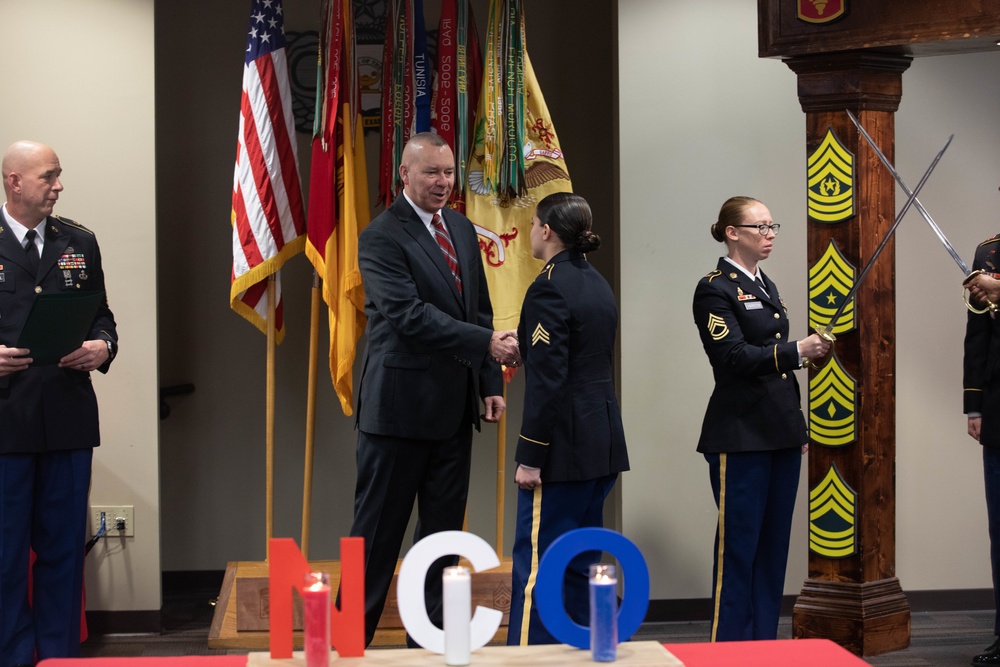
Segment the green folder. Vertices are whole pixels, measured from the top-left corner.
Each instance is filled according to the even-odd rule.
[[[96,314],[105,297],[105,291],[39,294],[33,303],[27,319],[18,339],[17,348],[28,348],[34,365],[56,364],[61,358],[81,347],[91,329]]]

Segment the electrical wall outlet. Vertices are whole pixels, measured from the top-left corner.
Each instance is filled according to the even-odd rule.
[[[100,530],[103,514],[105,525],[105,536],[114,537],[122,536],[129,537],[134,537],[134,506],[92,506],[90,510],[91,524],[91,536],[97,535]]]

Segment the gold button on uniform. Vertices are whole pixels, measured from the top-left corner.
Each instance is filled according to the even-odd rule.
[[[775,319],[779,319],[780,317],[779,312],[778,314],[777,312],[773,314],[773,316]]]
[[[44,289],[40,286],[35,286],[34,290],[36,294],[41,293],[43,290]]]
[[[780,332],[779,332],[775,334],[776,339],[779,339],[779,341],[782,337]]]
[[[786,373],[782,373],[781,377],[783,380],[787,379],[787,375]]]

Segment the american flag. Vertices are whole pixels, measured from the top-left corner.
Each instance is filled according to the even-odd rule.
[[[298,171],[281,0],[252,0],[243,76],[241,108],[232,202],[233,248],[233,266],[231,280],[231,307],[265,332],[267,324],[266,282],[269,275],[276,274],[277,295],[275,323],[278,343],[284,335],[279,270],[286,260],[304,248],[306,225]]]

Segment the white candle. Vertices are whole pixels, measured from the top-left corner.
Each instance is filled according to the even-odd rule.
[[[468,568],[460,566],[444,568],[442,577],[443,581],[443,624],[445,651],[445,661],[446,665],[461,666],[470,664],[471,624],[471,575]]]

